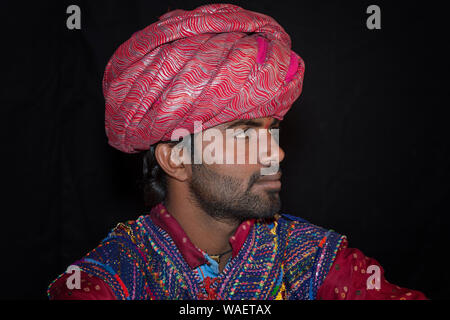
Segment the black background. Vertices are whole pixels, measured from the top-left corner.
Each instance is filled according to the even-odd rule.
[[[283,167],[283,212],[303,217],[313,223],[347,235],[351,247],[358,248],[381,263],[390,282],[422,291],[433,300],[449,298],[450,277],[446,265],[450,181],[449,163],[448,88],[448,39],[444,9],[439,2],[375,1],[258,1],[228,2],[275,17],[291,36],[294,50],[306,61],[304,91],[283,122],[280,141],[286,153]],[[141,156],[124,154],[108,146],[104,130],[104,105],[101,82],[105,65],[115,49],[135,32],[156,21],[158,17],[170,9],[191,9],[209,2],[193,1],[72,1],[1,2],[1,33],[2,164],[3,174],[1,242],[0,299],[46,299],[46,286],[72,262],[93,249],[116,223],[137,217],[145,212],[137,182],[141,172]],[[366,8],[372,4],[380,5],[382,30],[366,29]],[[81,30],[68,30],[66,9],[71,3],[81,7]]]

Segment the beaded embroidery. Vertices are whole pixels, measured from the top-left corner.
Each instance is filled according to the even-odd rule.
[[[282,299],[314,299],[334,260],[338,248],[344,237],[331,230],[324,229],[299,218],[288,215],[277,216],[273,221],[256,221],[238,254],[231,260],[217,278],[204,282],[187,264],[173,241],[167,233],[152,222],[149,216],[145,215],[136,220],[118,224],[100,244],[82,259],[74,263],[83,271],[100,278],[111,287],[117,299],[190,299],[257,299],[261,300]]]

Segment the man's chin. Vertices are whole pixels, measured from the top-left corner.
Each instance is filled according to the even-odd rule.
[[[258,195],[261,200],[261,202],[263,202],[267,203],[267,207],[279,207],[280,205],[281,200],[280,199],[280,191],[278,190],[266,190],[258,194]]]
[[[257,213],[251,218],[256,219],[271,219],[275,217],[275,215],[280,211],[278,210],[272,210],[270,211]]]
[[[263,208],[259,208],[255,210],[253,216],[257,219],[267,219],[274,218],[276,214],[278,214],[281,208],[281,201],[280,201],[278,193],[274,194],[268,196],[268,199],[266,201],[266,206]]]

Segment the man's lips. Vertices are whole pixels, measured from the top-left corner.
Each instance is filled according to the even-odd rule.
[[[280,180],[281,176],[281,172],[278,173],[273,175],[266,175],[256,181],[255,186],[260,186],[265,188],[274,189],[281,189],[281,182]]]
[[[281,172],[278,172],[278,173],[271,175],[266,175],[261,178],[257,180],[257,182],[272,181],[280,180],[282,175]]]

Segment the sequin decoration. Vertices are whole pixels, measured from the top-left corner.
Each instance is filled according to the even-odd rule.
[[[96,248],[74,264],[79,266],[81,270],[104,281],[112,290],[117,299],[128,300],[157,299],[187,299],[191,300],[202,299],[257,299],[261,300],[284,299],[315,299],[317,291],[324,280],[334,260],[338,248],[344,237],[333,231],[321,228],[299,218],[288,215],[277,216],[273,221],[256,221],[237,255],[233,257],[216,279],[205,284],[186,262],[171,237],[162,229],[153,223],[148,214],[133,221],[118,225]]]

